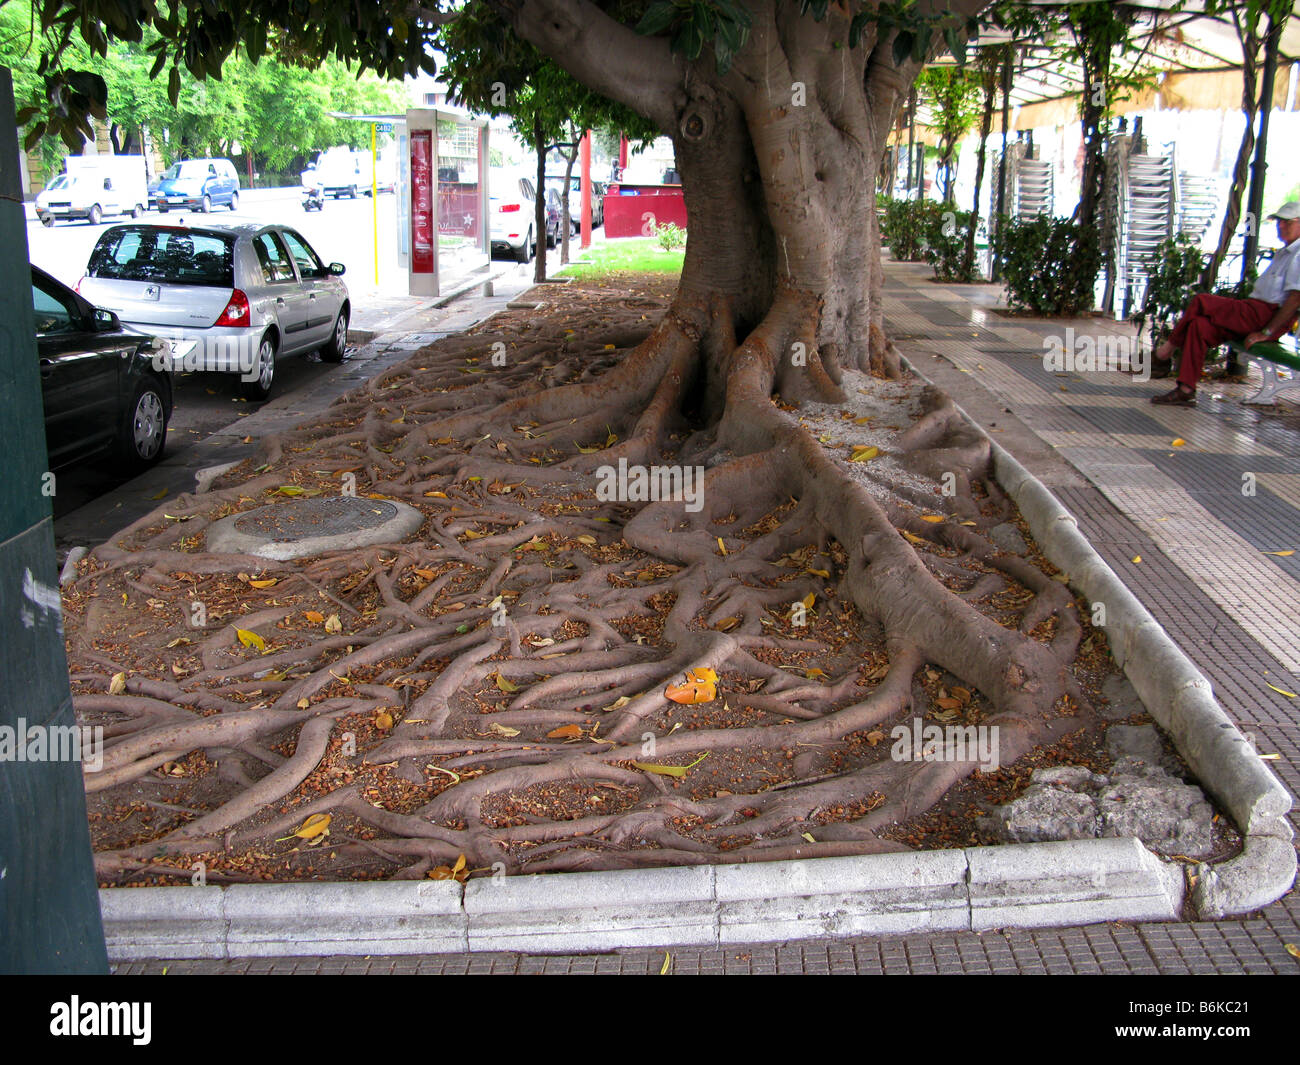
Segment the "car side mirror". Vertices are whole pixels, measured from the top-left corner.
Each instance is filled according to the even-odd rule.
[[[101,332],[115,332],[121,330],[121,321],[114,312],[96,308],[94,312],[95,330]]]
[[[332,276],[342,276],[345,272],[346,268],[344,264],[337,262],[332,262],[328,268],[328,274]]]

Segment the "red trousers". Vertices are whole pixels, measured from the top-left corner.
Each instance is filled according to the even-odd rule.
[[[1250,333],[1264,329],[1277,310],[1277,305],[1253,298],[1239,299],[1208,294],[1200,294],[1194,297],[1172,331],[1170,341],[1182,351],[1178,380],[1185,388],[1195,391],[1202,372],[1208,350],[1228,340],[1240,340]]]

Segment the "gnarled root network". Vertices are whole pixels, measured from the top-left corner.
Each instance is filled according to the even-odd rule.
[[[923,814],[984,765],[960,734],[995,729],[1002,765],[1078,729],[1089,702],[1074,665],[1087,628],[1068,589],[1037,559],[998,551],[987,532],[1017,516],[990,476],[987,444],[943,397],[822,358],[801,388],[774,352],[815,333],[816,306],[794,294],[742,343],[723,353],[730,324],[716,307],[679,300],[665,311],[661,289],[621,295],[575,285],[564,290],[569,314],[501,314],[468,334],[439,341],[345,397],[324,415],[268,443],[265,456],[229,473],[208,492],[172,501],[84,559],[65,594],[75,703],[84,723],[105,727],[103,768],[87,776],[100,877],[115,884],[189,875],[199,860],[212,878],[452,875],[459,855],[471,871],[567,870],[865,853],[902,847],[890,830]],[[413,540],[284,563],[206,552],[205,529],[218,518],[276,501],[348,490],[416,505],[428,518]],[[714,698],[678,703],[665,695],[693,669],[717,673]],[[947,731],[928,751],[899,752],[893,733],[918,719]],[[873,336],[871,358],[889,371],[893,350]]]

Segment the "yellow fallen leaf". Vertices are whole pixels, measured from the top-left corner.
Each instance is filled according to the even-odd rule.
[[[332,815],[326,814],[313,814],[307,818],[299,828],[289,836],[279,838],[277,842],[284,841],[295,837],[307,840],[313,839],[327,833],[332,819]]]
[[[931,523],[941,523],[946,520],[944,516],[933,514],[922,514],[922,520]]]
[[[264,580],[249,580],[250,586],[259,589],[263,589],[272,587],[279,582],[277,577]]]
[[[1265,682],[1269,688],[1278,693],[1290,698],[1296,698],[1297,694],[1296,693],[1279,688],[1267,682]]]
[[[717,695],[715,683],[707,680],[692,680],[682,685],[669,685],[664,692],[666,698],[680,704],[694,704],[708,702],[714,700]]]
[[[717,542],[721,555],[725,557],[728,553],[726,547],[722,538],[718,536]]]
[[[823,578],[829,578],[830,574],[828,570],[810,568],[805,572]]]
[[[816,597],[816,593],[811,592],[801,600],[803,606],[807,609],[812,609],[815,603]]]
[[[817,842],[810,832],[804,832],[800,834],[807,842],[812,843]]]
[[[876,446],[856,446],[853,451],[850,458],[851,462],[869,461],[879,455],[879,448]]]
[[[1185,445],[1187,443],[1183,438],[1179,437],[1174,439],[1170,442],[1172,447],[1180,447]]]
[[[430,491],[425,493],[426,497],[442,498],[444,499],[448,498],[447,493],[440,491]]]
[[[168,493],[168,489],[165,488],[157,493],[149,497],[152,500],[158,500],[164,498]]]
[[[324,628],[327,633],[336,634],[342,632],[342,626],[340,618],[337,614],[332,614],[325,620]]]
[[[1294,957],[1300,958],[1300,945],[1292,943],[1286,943],[1285,948],[1288,953]]]
[[[612,704],[602,707],[602,710],[607,712],[617,710],[629,704],[631,700],[629,696],[622,696]]]
[[[112,676],[109,687],[109,695],[118,695],[124,693],[126,686],[126,676],[125,672],[118,672]]]
[[[387,730],[393,728],[394,720],[391,714],[381,709],[376,715],[374,719],[375,726],[381,730]]]
[[[923,538],[912,533],[906,530],[901,530],[903,536],[910,542],[914,544],[921,544],[926,542]]]
[[[583,733],[581,726],[574,724],[568,724],[557,728],[547,733],[547,738],[564,740],[580,738]]]
[[[161,768],[164,774],[170,776],[179,777],[185,775],[184,767],[179,763],[175,761],[166,761]]]
[[[426,580],[433,580],[436,576],[436,572],[430,569],[420,568],[415,568],[412,572]]]
[[[306,620],[313,623],[320,623],[325,620],[325,616],[321,613],[317,611],[307,611],[303,614]]]
[[[636,768],[661,775],[669,776],[677,778],[684,778],[688,770],[694,767],[708,757],[708,752],[704,752],[697,759],[685,766],[672,766],[649,763],[637,762],[632,763]]]
[[[814,667],[806,670],[805,675],[807,679],[818,679],[827,678],[828,674],[826,672],[819,668]]]
[[[1294,549],[1286,549],[1288,550],[1268,551],[1264,552],[1264,553],[1280,557],[1289,557],[1295,554]]]
[[[499,690],[506,693],[512,693],[518,691],[518,686],[497,673],[495,677],[495,683]]]
[[[665,952],[665,957],[660,970],[659,975],[665,975],[669,973],[671,966],[671,953]]]
[[[298,709],[305,709],[309,708],[310,704],[310,700],[305,697],[299,700],[296,705]]]
[[[885,738],[885,733],[877,729],[870,732],[865,736],[869,744],[874,747]]]
[[[688,681],[694,681],[715,684],[718,682],[718,674],[712,668],[706,667],[692,669],[687,671],[685,675]]]
[[[283,495],[293,497],[300,496],[306,491],[302,487],[291,485],[277,487],[276,492]]]
[[[737,616],[732,615],[722,619],[713,626],[716,631],[727,632],[734,628],[739,624],[741,619]]]
[[[579,542],[591,546],[597,546],[597,541],[593,536],[587,535],[581,535],[575,538]]]
[[[508,738],[516,737],[520,735],[520,730],[494,722],[489,727],[492,733]]]
[[[1132,563],[1136,564],[1140,564],[1143,558],[1139,555],[1137,555],[1132,558]]]
[[[189,638],[183,637],[179,637],[167,643],[166,647],[170,649],[179,646],[188,644],[191,642]]]
[[[246,647],[254,647],[264,653],[266,649],[265,641],[259,634],[245,629],[236,628],[236,634],[239,642]]]

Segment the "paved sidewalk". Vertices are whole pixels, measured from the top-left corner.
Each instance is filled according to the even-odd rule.
[[[999,316],[997,287],[933,284],[929,268],[888,263],[885,304],[888,331],[917,369],[943,388],[1060,498],[1089,540],[1212,683],[1223,707],[1255,740],[1288,789],[1300,793],[1300,702],[1270,689],[1300,692],[1300,410],[1288,405],[1271,412],[1241,406],[1255,385],[1204,385],[1198,409],[1153,408],[1146,400],[1168,382],[1140,382],[1118,373],[1054,374],[1043,367],[1044,337],[1100,334],[1133,337],[1132,325],[1093,318],[1051,322]],[[1300,973],[1300,960],[1287,953],[1286,944],[1300,944],[1300,896],[1294,891],[1262,912],[1241,920],[836,939],[739,947],[670,949],[672,973]],[[409,957],[244,959],[231,961],[160,961],[117,965],[118,973],[425,973],[660,973],[666,951],[639,949],[578,957],[500,954]],[[1253,475],[1255,495],[1242,494],[1246,474]],[[1265,554],[1295,549],[1295,556]]]

